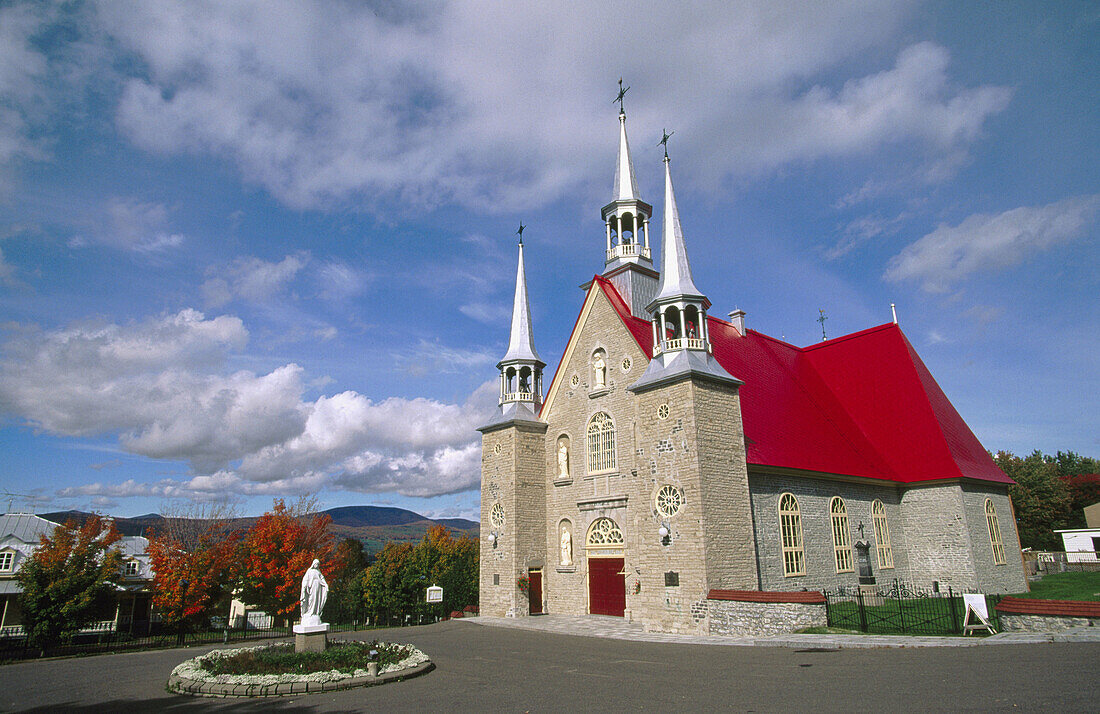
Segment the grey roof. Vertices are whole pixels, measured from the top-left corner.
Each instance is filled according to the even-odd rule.
[[[531,403],[525,402],[505,402],[501,407],[501,414],[488,424],[478,427],[478,431],[487,432],[515,424],[529,424],[544,429],[548,424],[540,421]]]
[[[0,515],[0,539],[10,535],[24,542],[37,544],[41,536],[50,534],[59,524],[42,518],[33,514],[15,513]]]
[[[17,580],[12,579],[10,580],[0,580],[0,595],[5,595],[20,594],[22,591],[20,586]]]
[[[500,364],[513,361],[532,361],[542,363],[537,354],[533,340],[533,333],[526,285],[522,243],[520,243],[515,293],[508,350]]]
[[[125,536],[120,539],[117,545],[122,554],[126,556],[140,556],[146,554],[148,546],[148,539],[142,536]]]
[[[634,169],[629,148],[626,129],[626,113],[619,113],[620,125],[620,137],[613,192],[613,200],[617,201],[624,200],[639,200],[638,192]]]
[[[700,350],[689,350],[685,349],[662,353],[651,360],[642,376],[628,388],[632,393],[661,386],[690,377],[734,385],[739,385],[744,383],[732,375],[708,352]]]
[[[656,297],[650,304],[650,309],[657,303],[668,300],[689,297],[706,300],[704,296],[694,284],[682,233],[669,167],[669,160],[666,155],[665,162],[666,181],[662,237],[662,248],[660,278]]]

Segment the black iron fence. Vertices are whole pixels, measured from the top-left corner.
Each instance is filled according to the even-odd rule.
[[[879,634],[914,634],[937,635],[962,634],[966,613],[966,607],[961,593],[955,593],[951,587],[944,591],[914,589],[895,580],[891,585],[876,589],[863,589],[854,586],[825,592],[828,626]],[[990,622],[999,632],[1000,624],[995,605],[1002,597],[998,595],[986,595],[986,606]]]
[[[209,628],[181,630],[158,622],[140,621],[121,623],[115,630],[101,627],[83,631],[73,637],[71,641],[43,647],[30,643],[21,628],[6,628],[0,635],[0,662],[42,657],[73,656],[132,650],[170,648],[210,644],[224,644],[293,636],[292,626],[279,624],[270,616],[250,616],[231,623],[222,618],[214,618]],[[354,613],[330,624],[330,632],[337,633],[368,629],[430,624],[450,615],[435,605],[416,604],[412,606],[382,611]]]

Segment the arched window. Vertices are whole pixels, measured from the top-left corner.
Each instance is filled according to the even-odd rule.
[[[875,500],[872,505],[872,514],[879,568],[893,568],[894,564],[892,554],[892,550],[884,504],[879,500]]]
[[[587,452],[587,462],[588,472],[592,473],[611,470],[616,468],[615,437],[615,430],[612,420],[606,413],[600,412],[593,416],[588,425],[587,434],[588,447]]]
[[[594,521],[589,529],[586,540],[586,547],[604,548],[609,547],[622,547],[624,543],[624,537],[620,528],[610,518],[602,517]]]
[[[985,511],[994,561],[995,565],[1003,565],[1006,563],[1004,551],[1004,547],[1001,535],[995,507],[991,499],[986,499],[985,504]]]
[[[854,572],[849,523],[845,502],[840,498],[835,496],[831,501],[830,506],[833,542],[834,548],[835,568],[837,573]]]
[[[799,506],[795,497],[789,493],[783,493],[779,500],[779,513],[784,576],[805,575],[805,564],[803,544],[803,536]]]

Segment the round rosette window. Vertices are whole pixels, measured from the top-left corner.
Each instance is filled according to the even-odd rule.
[[[666,485],[661,487],[658,491],[655,499],[655,503],[658,514],[664,518],[672,518],[680,511],[684,503],[684,499],[682,491],[677,487],[670,485]]]
[[[492,508],[490,514],[491,523],[494,528],[502,528],[505,521],[505,515],[503,507],[499,504],[495,504]]]

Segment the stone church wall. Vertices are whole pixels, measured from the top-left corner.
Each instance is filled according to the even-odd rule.
[[[927,588],[935,581],[944,589],[950,587],[957,591],[974,591],[979,587],[974,567],[970,528],[964,506],[962,490],[958,482],[940,485],[917,486],[907,489],[902,496],[902,509],[909,537],[912,580],[918,587]]]
[[[814,590],[833,590],[839,587],[855,587],[858,583],[858,572],[836,573],[830,506],[831,499],[838,496],[844,499],[848,514],[851,543],[863,538],[871,544],[870,554],[873,573],[879,586],[889,586],[895,578],[907,583],[910,578],[906,527],[901,516],[898,491],[893,485],[876,486],[823,479],[749,472],[749,480],[756,537],[756,548],[760,578],[760,589],[769,591]],[[791,492],[799,502],[802,523],[806,574],[801,576],[784,576],[777,502],[783,492]],[[875,499],[881,500],[885,508],[895,568],[881,569],[878,564],[871,508]],[[862,537],[857,527],[862,521],[864,529]]]
[[[822,604],[792,603],[765,603],[710,600],[708,604],[709,634],[733,636],[767,636],[785,634],[812,627],[825,627],[827,623],[826,605]]]
[[[1028,588],[1019,549],[1019,541],[1007,490],[994,487],[984,487],[978,484],[964,483],[962,487],[963,500],[978,584],[983,593],[1017,593],[1026,592]],[[1004,547],[1005,564],[995,565],[985,512],[985,502],[987,498],[993,501]]]

